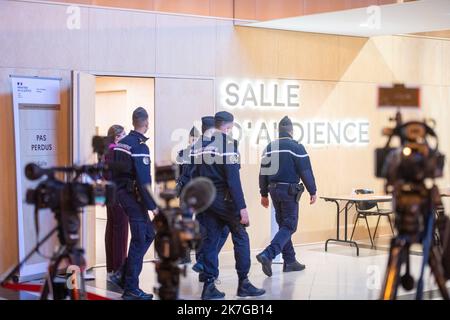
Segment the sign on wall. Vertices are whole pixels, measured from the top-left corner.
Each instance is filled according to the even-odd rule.
[[[27,189],[36,187],[39,181],[29,181],[24,174],[24,169],[27,164],[32,162],[44,167],[53,166],[58,163],[57,132],[57,126],[60,109],[60,79],[11,76],[13,99],[15,136],[16,168],[17,201],[18,215],[18,229],[19,259],[22,260],[33,248],[37,242],[34,218],[34,207],[24,202]],[[54,250],[55,241],[50,241],[40,249],[40,255],[36,254],[23,266],[20,272],[20,281],[30,279],[45,272],[48,262],[48,258]],[[54,225],[53,213],[48,210],[39,211],[40,239],[51,230]]]
[[[265,147],[268,143],[276,138],[278,130],[278,121],[287,114],[293,122],[294,128],[294,139],[303,144],[312,147],[341,146],[345,147],[356,146],[367,146],[369,142],[369,121],[365,119],[347,117],[340,119],[314,118],[310,119],[301,117],[306,106],[302,103],[302,89],[301,82],[297,80],[269,79],[221,79],[218,88],[218,98],[219,108],[231,111],[235,116],[234,138],[239,141],[242,145],[247,143],[251,147]]]

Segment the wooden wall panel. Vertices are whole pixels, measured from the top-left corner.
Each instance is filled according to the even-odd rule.
[[[344,10],[346,9],[346,0],[336,0],[332,1],[324,0],[305,0],[304,7],[304,14],[307,15],[320,13],[333,11]]]
[[[427,39],[415,37],[405,37],[397,36],[393,38],[393,53],[394,57],[393,64],[394,78],[396,81],[420,84],[432,84],[437,85],[441,84],[443,71],[442,67],[442,63],[435,63],[438,61],[443,61],[442,52],[442,47],[443,41],[434,39]]]
[[[450,41],[443,41],[442,44],[442,74],[443,78],[442,80],[442,84],[446,86],[450,86]]]
[[[233,18],[234,14],[234,0],[210,0],[210,15],[216,17]]]
[[[393,63],[392,48],[393,46],[391,37],[374,37],[369,39],[356,37],[339,37],[339,72],[341,81],[379,82],[380,83],[391,83],[393,80]]]
[[[80,30],[68,30],[67,23],[69,16],[66,12],[66,6],[46,4],[18,2],[12,1],[0,1],[0,42],[2,46],[0,57],[0,66],[15,66],[25,68],[86,69],[88,58],[87,52],[88,46],[88,9],[82,8],[80,12]]]
[[[11,93],[11,86],[9,76],[15,70],[1,68],[0,71],[0,133],[0,144],[6,147],[0,148],[0,169],[2,173],[0,179],[0,241],[3,245],[0,255],[0,274],[1,274],[18,262],[18,244],[16,190],[15,160],[13,112]]]
[[[310,79],[337,80],[340,78],[339,69],[339,38],[334,36],[291,32],[278,32],[276,38],[278,45],[278,73],[284,77],[300,79]]]
[[[260,21],[265,20],[269,20],[288,17],[299,16],[304,15],[304,0],[279,0],[275,1],[271,0],[256,0],[256,20]]]
[[[236,19],[249,20],[256,20],[256,0],[233,0],[235,1],[234,8],[235,17]]]
[[[42,0],[50,2],[59,2],[86,5],[92,5],[163,12],[206,16],[234,18],[241,20],[259,20],[259,21],[298,16],[305,14],[315,14],[333,11],[357,8],[373,5],[382,5],[396,3],[398,0]]]
[[[235,27],[231,21],[217,21],[217,37],[216,64],[216,77],[272,77],[277,75],[277,41],[276,36],[277,32],[273,30],[265,30],[253,28],[241,27]]]
[[[94,1],[96,0],[43,0],[41,1],[50,2],[56,2],[72,4],[90,5],[94,4]]]
[[[163,0],[154,0],[154,11],[169,12],[187,14],[208,16],[210,13],[210,0],[169,0],[171,1]]]
[[[153,11],[154,9],[154,0],[128,0],[124,1],[122,0],[91,0],[92,4],[94,5],[111,7],[124,8],[136,9]]]
[[[365,7],[372,5],[376,5],[385,4],[386,1],[379,2],[379,0],[335,0],[331,1],[327,0],[304,0],[304,13],[305,15],[336,11]],[[392,1],[388,2],[391,3]]]
[[[158,15],[156,23],[157,27],[156,44],[156,73],[161,74],[184,75],[203,76],[213,76],[215,72],[215,20],[192,17],[186,17],[166,15]]]
[[[89,28],[90,32],[89,41],[89,69],[114,72],[155,73],[155,59],[156,19],[155,14],[105,9],[90,9],[89,16]]]

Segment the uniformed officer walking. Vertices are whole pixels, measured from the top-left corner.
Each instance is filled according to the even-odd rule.
[[[144,108],[139,107],[133,113],[133,123],[134,129],[115,146],[114,151],[114,160],[123,164],[120,171],[115,172],[114,176],[114,180],[117,186],[117,198],[119,203],[128,215],[131,233],[131,241],[129,247],[127,264],[126,265],[124,291],[122,297],[126,300],[151,300],[154,295],[146,293],[139,288],[139,276],[141,272],[143,264],[143,259],[155,236],[154,228],[149,216],[148,210],[152,211],[156,210],[156,204],[145,189],[145,186],[151,184],[150,157],[149,147],[145,144],[148,139],[143,135],[148,131],[149,125],[148,114]]]
[[[298,220],[299,200],[305,186],[310,195],[310,205],[314,204],[316,200],[316,186],[310,159],[303,145],[293,139],[293,126],[291,120],[285,116],[279,123],[279,138],[268,145],[263,154],[259,182],[262,206],[268,209],[269,205],[268,195],[270,194],[276,214],[276,220],[279,226],[279,230],[268,247],[257,256],[257,260],[261,263],[263,272],[268,276],[272,276],[272,260],[281,253],[284,261],[283,272],[301,271],[306,267],[297,261],[291,238],[297,229]],[[304,184],[299,184],[301,180]]]
[[[195,126],[190,130],[189,137],[188,146],[177,153],[176,162],[178,166],[179,175],[176,182],[176,187],[177,197],[180,197],[182,191],[184,187],[188,184],[191,179],[191,175],[192,167],[190,159],[190,152],[193,145],[199,136],[199,132]],[[187,264],[191,263],[190,251],[188,248],[184,257],[180,260],[180,264]]]
[[[220,237],[225,227],[229,227],[233,240],[237,271],[239,280],[237,295],[241,297],[264,295],[265,290],[254,287],[247,278],[250,267],[250,247],[248,234],[245,227],[249,225],[249,217],[242,189],[239,172],[240,168],[240,161],[236,141],[229,136],[233,127],[234,116],[227,112],[220,112],[215,115],[215,130],[211,138],[207,140],[199,140],[194,146],[192,153],[194,166],[193,177],[202,176],[210,178],[217,189],[216,197],[213,203],[204,213],[204,224],[207,234],[203,245],[205,281],[202,293],[202,299],[220,299],[226,295],[215,287],[215,283],[218,273],[218,245]]]
[[[179,197],[183,188],[187,185],[191,178],[192,165],[190,159],[190,152],[193,145],[199,137],[199,133],[195,125],[190,131],[189,135],[189,139],[188,146],[177,153],[176,163],[178,164],[179,170],[179,176],[176,183],[177,196]]]
[[[206,278],[204,271],[204,259],[203,244],[206,239],[206,229],[204,221],[204,213],[199,213],[196,215],[196,219],[199,223],[202,237],[202,242],[200,246],[196,252],[196,262],[192,268],[195,272],[199,273],[199,282],[205,282]],[[206,116],[201,118],[202,124],[202,135],[199,139],[202,141],[210,141],[214,133],[215,127],[215,121],[213,116]],[[217,252],[220,252],[226,241],[229,235],[229,227],[225,226],[220,236],[217,248]],[[216,277],[217,279],[218,275],[217,273]]]

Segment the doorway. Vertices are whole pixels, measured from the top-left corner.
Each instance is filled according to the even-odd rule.
[[[146,136],[150,138],[148,144],[152,157],[152,163],[154,160],[154,125],[155,114],[154,109],[155,82],[154,78],[123,77],[111,76],[95,76],[95,130],[97,135],[106,136],[110,125],[118,124],[124,127],[127,134],[132,128],[132,112],[137,107],[142,107],[146,109],[149,115],[151,127]],[[95,266],[106,266],[105,241],[106,216],[106,207],[102,207],[96,206],[95,211]],[[154,250],[152,246],[144,259],[154,259]]]

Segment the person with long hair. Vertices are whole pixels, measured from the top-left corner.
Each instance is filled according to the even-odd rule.
[[[123,288],[123,272],[127,257],[128,237],[128,231],[129,225],[128,218],[121,205],[117,201],[115,204],[107,206],[107,219],[105,235],[106,264],[108,277],[107,280]],[[105,155],[104,160],[105,164],[112,163],[114,160],[114,149],[120,140],[126,136],[126,133],[123,126],[118,125],[114,125],[109,128],[107,136],[108,146],[108,151]],[[112,180],[111,174],[104,173],[107,180]]]

